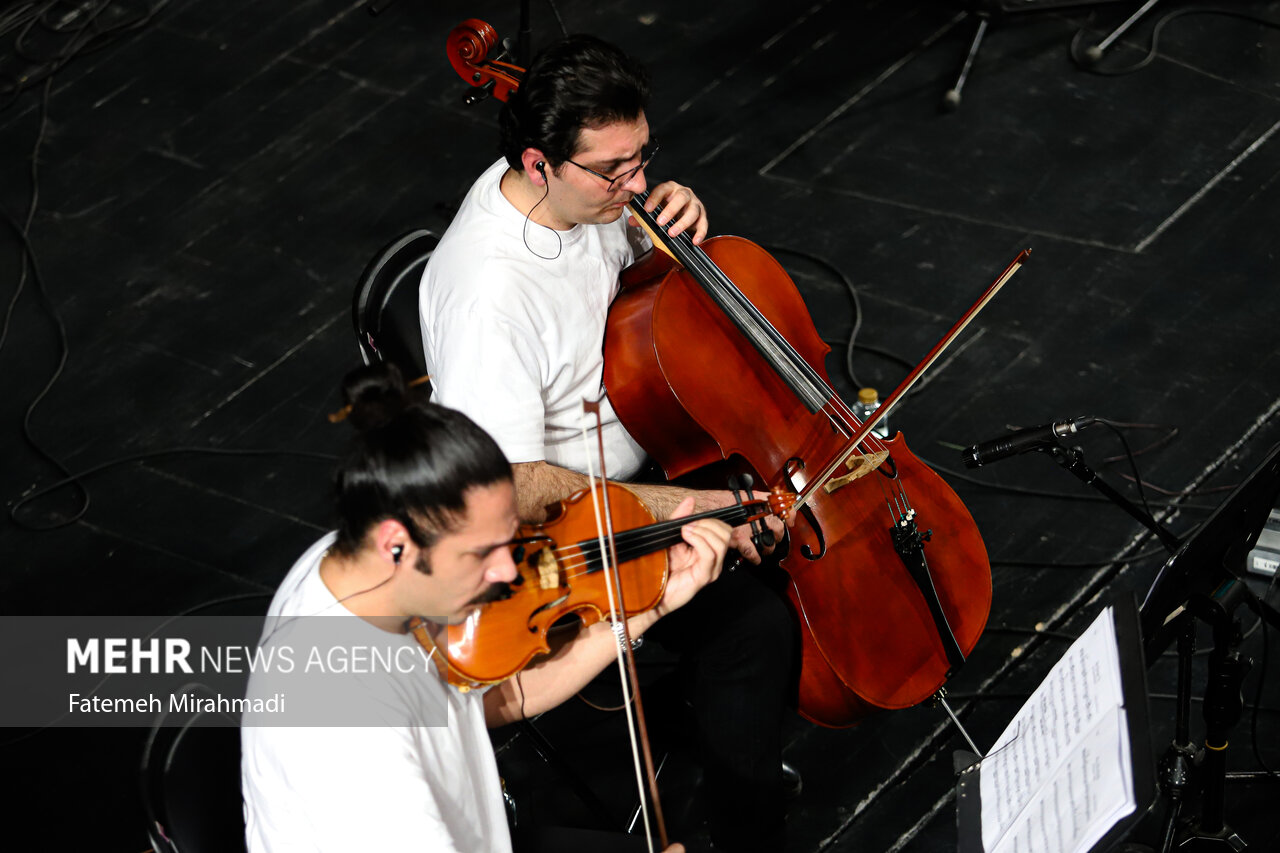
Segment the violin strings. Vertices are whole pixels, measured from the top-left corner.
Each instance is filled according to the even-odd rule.
[[[665,521],[617,534],[615,538],[620,562],[626,562],[651,553],[665,546],[675,544],[681,540],[679,530],[693,519],[683,517]],[[551,553],[569,578],[598,571],[603,567],[597,545],[588,539],[574,544],[551,549]],[[747,508],[741,505],[734,505],[699,514],[695,518],[717,518],[732,523],[742,523],[747,517]],[[579,572],[584,566],[587,570]]]
[[[680,542],[679,530],[690,521],[699,518],[717,518],[734,525],[746,522],[749,506],[741,504],[700,513],[692,518],[686,517],[672,519],[618,534],[615,538],[620,562],[627,562]],[[551,549],[551,554],[560,569],[564,582],[568,583],[576,579],[602,570],[603,566],[597,543],[585,540],[574,544]],[[535,595],[543,591],[535,585],[522,586],[512,588],[511,597]]]

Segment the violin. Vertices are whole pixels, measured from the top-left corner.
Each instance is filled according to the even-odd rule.
[[[940,476],[912,454],[901,434],[881,441],[870,432],[1019,267],[1027,254],[1021,253],[865,424],[832,388],[823,363],[828,352],[795,285],[776,260],[757,245],[739,237],[715,236],[694,247],[687,233],[671,239],[638,194],[627,207],[658,247],[623,272],[622,290],[610,308],[604,344],[605,386],[622,423],[671,478],[724,462],[751,474],[776,494],[801,492],[785,515],[794,517],[789,546],[780,563],[788,578],[787,596],[799,625],[801,657],[796,703],[801,716],[827,727],[848,727],[880,709],[907,708],[935,695],[974,648],[987,622],[992,594],[990,565],[982,538],[965,506]],[[520,68],[488,56],[499,40],[490,26],[472,18],[455,29],[447,41],[451,62],[467,82],[503,100],[520,84]]]
[[[518,573],[502,599],[475,606],[461,623],[433,633],[429,624],[415,616],[409,628],[425,649],[442,648],[448,682],[464,690],[504,681],[553,649],[548,631],[565,616],[578,615],[584,628],[608,616],[610,609],[605,574],[606,558],[597,531],[594,506],[604,503],[604,484],[597,483],[594,492],[584,488],[556,505],[546,523],[521,526],[511,546]],[[650,610],[661,602],[668,576],[666,549],[682,541],[681,527],[700,518],[716,518],[734,526],[787,512],[787,498],[774,496],[666,521],[656,521],[651,511],[623,484],[607,482],[608,498],[614,535],[620,579],[623,618]]]

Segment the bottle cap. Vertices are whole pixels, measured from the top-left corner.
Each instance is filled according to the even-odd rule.
[[[858,395],[858,402],[866,405],[878,402],[878,391],[874,388],[867,387],[859,390]]]

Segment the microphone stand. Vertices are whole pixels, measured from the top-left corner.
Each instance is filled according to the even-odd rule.
[[[1138,521],[1159,538],[1161,542],[1170,553],[1175,552],[1181,544],[1181,540],[1158,522],[1147,512],[1134,504],[1103,480],[1085,464],[1082,450],[1078,447],[1068,448],[1055,441],[1033,449],[1047,451],[1059,465],[1074,475],[1082,482],[1098,491]]]
[[[1243,635],[1236,609],[1243,603],[1270,624],[1280,627],[1280,612],[1257,597],[1231,568],[1256,541],[1269,509],[1280,495],[1280,444],[1273,448],[1260,466],[1241,484],[1205,524],[1183,541],[1115,490],[1085,464],[1081,448],[1068,448],[1053,440],[1031,449],[1048,452],[1060,465],[1145,525],[1173,555],[1153,584],[1141,611],[1147,667],[1151,667],[1175,636],[1179,664],[1174,738],[1160,762],[1160,786],[1168,805],[1159,851],[1169,853],[1180,836],[1179,849],[1199,853],[1238,853],[1248,845],[1225,821],[1225,785],[1228,780],[1255,780],[1266,774],[1226,772],[1226,751],[1229,733],[1243,714],[1242,685],[1253,662],[1239,653]],[[1209,658],[1203,710],[1206,727],[1203,751],[1191,741],[1192,667],[1198,621],[1212,628],[1213,643]],[[1201,812],[1194,820],[1178,820],[1195,775],[1200,775]]]

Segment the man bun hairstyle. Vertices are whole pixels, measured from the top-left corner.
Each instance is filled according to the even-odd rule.
[[[467,490],[512,480],[511,467],[494,440],[463,413],[427,402],[426,393],[407,386],[395,365],[379,364],[360,368],[348,374],[343,383],[343,400],[350,408],[348,419],[358,431],[335,475],[338,533],[333,550],[347,557],[356,554],[371,526],[389,518],[400,522],[418,547],[426,550],[443,534],[454,528],[465,512]]]
[[[522,170],[521,155],[529,147],[540,149],[553,171],[576,154],[580,131],[585,128],[595,129],[617,121],[634,121],[648,106],[650,92],[648,75],[644,68],[616,47],[594,36],[580,34],[567,37],[540,52],[527,71],[517,91],[512,94],[500,113],[500,151],[512,168]]]

